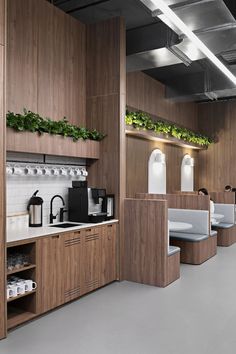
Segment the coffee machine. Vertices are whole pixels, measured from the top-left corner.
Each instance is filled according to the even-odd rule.
[[[92,223],[96,223],[105,221],[114,218],[114,196],[107,195],[105,189],[99,188],[88,188],[87,181],[72,181],[72,188],[69,188],[68,203],[68,213],[69,221],[75,222]],[[107,199],[112,197],[113,207],[111,207],[111,199]]]

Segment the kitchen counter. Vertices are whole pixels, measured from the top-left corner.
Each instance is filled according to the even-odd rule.
[[[118,219],[113,219],[111,220],[106,221],[99,223],[85,223],[82,225],[74,227],[66,228],[62,229],[64,228],[50,227],[49,225],[41,227],[35,227],[37,228],[31,227],[13,230],[8,230],[7,233],[7,243],[16,242],[24,240],[30,240],[35,238],[62,233],[72,232],[84,229],[95,227],[102,226],[107,224],[118,223]]]

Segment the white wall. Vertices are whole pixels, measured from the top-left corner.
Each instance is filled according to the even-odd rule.
[[[158,149],[154,149],[156,150],[153,150],[150,156],[148,164],[148,193],[161,194],[166,194],[166,168],[165,155]]]

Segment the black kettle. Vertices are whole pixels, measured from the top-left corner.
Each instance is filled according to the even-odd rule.
[[[29,226],[32,227],[41,227],[43,223],[43,200],[41,197],[37,196],[37,194],[39,191],[37,190],[32,196],[29,201],[27,208],[27,209],[29,212]]]

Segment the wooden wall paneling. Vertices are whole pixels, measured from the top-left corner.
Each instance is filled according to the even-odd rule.
[[[5,127],[5,17],[6,15],[5,0],[0,0],[0,135],[1,133],[0,140],[0,295],[0,340],[6,336],[6,278],[6,268],[5,257],[6,247],[5,224],[6,216],[5,193]]]
[[[168,203],[168,208],[186,209],[195,210],[210,210],[210,197],[208,196],[189,195],[179,194],[156,194],[140,193],[136,193],[136,198],[142,199],[146,199],[153,200],[151,199],[162,200],[166,200]]]
[[[85,113],[86,101],[86,76],[85,63],[86,59],[85,36],[85,26],[48,2],[41,0],[8,0],[8,38],[9,42],[8,55],[8,109],[19,113],[24,107],[39,113],[44,116],[54,119],[62,119],[65,115],[71,123],[81,125],[86,125]]]
[[[127,158],[126,161],[126,172],[127,170],[126,179],[127,197],[131,198],[135,196],[136,193],[143,192],[148,192],[148,163],[150,155],[153,150],[158,148],[166,155],[167,175],[167,193],[173,193],[177,190],[180,190],[181,184],[181,167],[182,159],[187,152],[195,159],[194,176],[194,181],[195,189],[198,185],[198,152],[194,150],[170,145],[158,142],[144,140],[129,136],[126,139],[127,152],[126,153]]]
[[[146,112],[177,123],[185,126],[191,129],[197,130],[198,128],[197,114],[198,110],[197,108],[197,104],[191,102],[177,103],[174,102],[165,98],[165,86],[156,80],[145,74],[140,72],[127,73],[127,105]]]
[[[101,270],[100,285],[102,286],[111,282],[117,279],[117,264],[116,260],[117,252],[116,226],[115,224],[111,224],[106,226],[102,227],[101,250]]]
[[[131,281],[162,287],[166,285],[167,279],[167,226],[167,201],[127,199],[125,201],[125,279]]]
[[[208,150],[199,152],[199,185],[207,188],[211,191],[219,191],[223,192],[225,185],[229,185],[236,186],[236,166],[234,162],[236,157],[235,146],[235,140],[236,122],[235,118],[236,110],[236,100],[232,100],[230,101],[218,102],[203,104],[199,104],[199,124],[201,131],[213,136],[216,137],[217,142],[211,145]]]
[[[210,192],[210,195],[212,199],[215,203],[231,204],[235,204],[236,199],[235,192]]]
[[[106,188],[107,192],[115,194],[116,202],[116,217],[120,220],[119,224],[120,242],[120,254],[123,258],[124,243],[122,235],[124,230],[123,217],[123,201],[126,192],[125,173],[126,164],[125,163],[125,125],[126,89],[126,68],[125,27],[124,20],[120,18],[115,18],[97,24],[87,25],[87,126],[92,129],[96,128],[108,135],[101,143],[100,159],[89,168],[89,175],[88,180],[90,186]],[[122,267],[123,262],[121,259],[120,263]]]
[[[37,45],[39,19],[38,14],[38,0],[7,0],[8,9],[7,13],[8,19],[8,34],[7,57],[7,110],[21,113],[24,108],[37,112],[37,87],[38,83],[37,70],[38,50]]]

